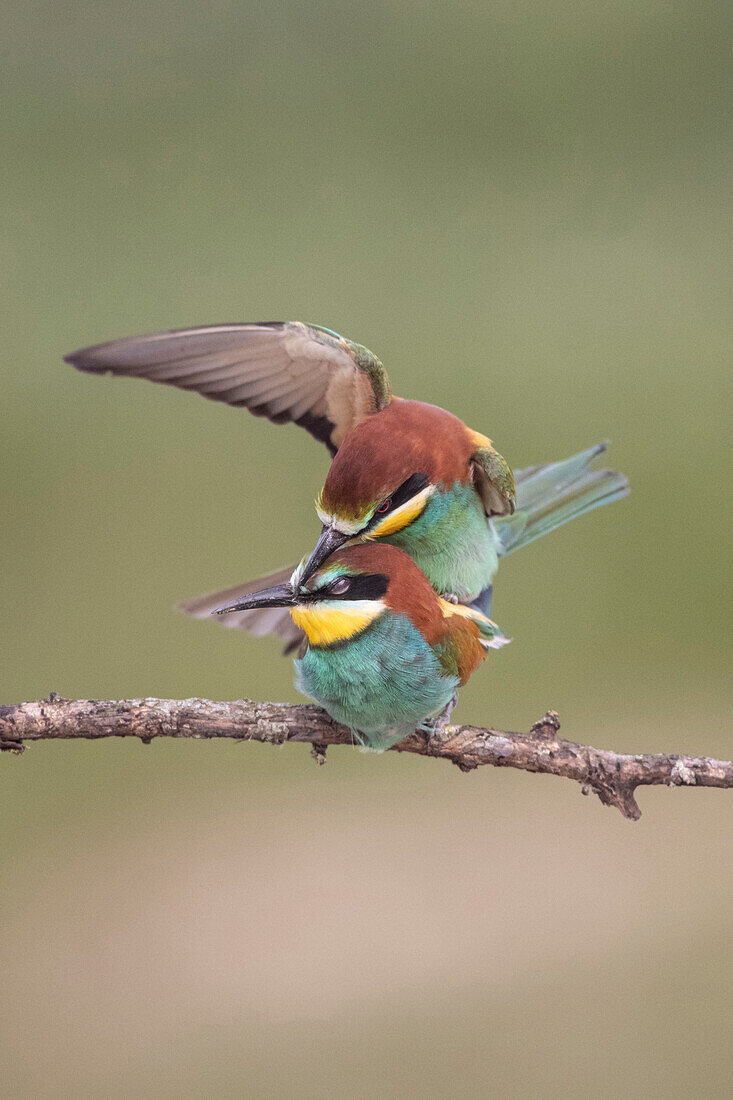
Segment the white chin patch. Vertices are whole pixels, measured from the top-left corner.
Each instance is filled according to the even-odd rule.
[[[351,536],[358,534],[363,529],[364,523],[361,521],[355,521],[351,522],[343,520],[328,514],[317,507],[316,510],[318,517],[325,526],[333,528],[344,535]]]
[[[293,588],[297,588],[299,586],[304,570],[307,559],[303,558],[290,577],[290,584]]]

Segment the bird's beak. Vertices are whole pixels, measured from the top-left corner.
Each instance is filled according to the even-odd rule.
[[[215,610],[214,614],[219,615],[240,611],[272,607],[290,607],[295,605],[295,597],[291,584],[282,584],[273,587],[249,594],[231,604],[225,605]]]
[[[307,561],[300,576],[301,583],[311,577],[331,554],[350,540],[351,536],[342,533],[331,526],[324,525],[316,546]]]

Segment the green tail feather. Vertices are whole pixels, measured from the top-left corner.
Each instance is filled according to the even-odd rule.
[[[528,468],[515,472],[516,492],[516,509],[513,516],[493,521],[501,547],[500,554],[505,556],[541,537],[558,527],[588,511],[622,498],[630,492],[626,476],[607,469],[594,469],[592,463],[608,447],[605,441],[563,461]]]

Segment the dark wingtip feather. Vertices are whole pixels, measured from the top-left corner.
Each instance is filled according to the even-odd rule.
[[[82,349],[69,353],[63,356],[63,361],[68,364],[81,371],[87,373],[107,374],[113,372],[109,366],[100,363],[89,353],[94,349]]]

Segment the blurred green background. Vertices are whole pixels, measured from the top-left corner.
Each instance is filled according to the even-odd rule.
[[[501,567],[494,610],[515,643],[491,658],[462,695],[458,719],[520,730],[554,706],[569,737],[626,751],[682,751],[730,757],[730,289],[729,6],[704,2],[550,0],[265,4],[6,0],[2,16],[2,385],[1,702],[62,695],[297,699],[278,645],[185,619],[175,602],[296,560],[318,534],[312,506],[328,457],[305,433],[162,387],[81,376],[60,361],[64,351],[112,337],[199,323],[276,318],[316,320],[368,345],[385,360],[398,393],[443,404],[492,438],[515,467],[563,456],[610,435],[612,464],[630,475],[633,495],[526,549]],[[725,792],[642,790],[643,821],[633,826],[565,782],[488,769],[468,776],[425,760],[334,750],[320,770],[305,749],[220,744],[45,744],[0,761],[1,1073],[4,1097],[727,1097],[733,1068],[733,799]]]

